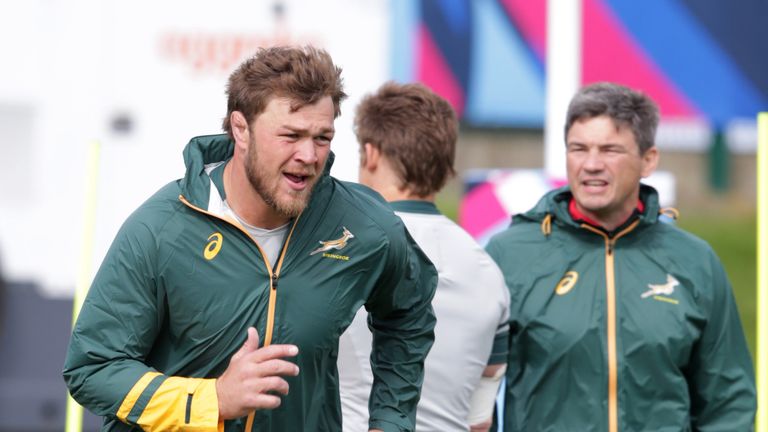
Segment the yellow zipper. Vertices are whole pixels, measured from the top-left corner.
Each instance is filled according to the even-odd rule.
[[[234,226],[244,233],[247,237],[252,240],[260,252],[269,275],[270,282],[267,324],[264,340],[264,347],[271,344],[273,334],[274,320],[276,301],[276,292],[277,284],[287,248],[293,232],[298,222],[300,215],[296,218],[283,246],[275,271],[273,272],[270,264],[268,258],[260,246],[242,226],[235,221],[227,219],[196,206],[190,203],[183,195],[179,195],[180,201],[192,209],[223,221]]]
[[[612,238],[602,231],[587,224],[582,224],[581,227],[600,235],[605,239],[606,251],[606,293],[607,323],[608,379],[608,408],[609,432],[618,432],[618,409],[617,346],[616,313],[616,294],[614,264],[614,247],[617,240],[634,229],[640,223],[639,218]]]
[[[277,287],[282,265],[284,261],[285,254],[292,235],[299,219],[301,214],[299,214],[296,218],[289,232],[277,262],[277,266],[274,273],[270,272],[270,287],[267,324],[266,332],[264,342],[264,346],[270,345],[272,340],[273,335],[274,319],[276,303]]]
[[[268,272],[270,280],[267,325],[264,340],[265,347],[271,344],[273,333],[275,314],[278,281],[287,248],[293,233],[301,214],[297,216],[290,230],[280,254],[274,273],[267,257],[259,245],[243,227],[235,221],[224,218],[194,205],[189,202],[183,195],[179,195],[180,201],[192,209],[223,221],[234,226],[244,233],[248,238],[252,240],[260,252]],[[251,431],[255,415],[255,411],[251,411],[247,418],[245,431]]]

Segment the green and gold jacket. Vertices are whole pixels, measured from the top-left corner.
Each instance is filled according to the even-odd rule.
[[[430,303],[438,280],[434,268],[381,197],[363,186],[339,181],[329,175],[332,154],[305,210],[292,224],[276,263],[269,263],[256,242],[236,224],[211,210],[225,198],[220,168],[211,168],[232,157],[233,144],[225,134],[193,138],[184,151],[187,172],[183,179],[170,183],[141,205],[122,226],[96,275],[74,328],[65,363],[64,378],[74,399],[105,420],[103,430],[264,431],[341,431],[341,420],[336,361],[339,337],[362,305],[369,309],[374,348],[371,360],[375,376],[371,400],[371,426],[388,431],[412,431],[423,374],[423,362],[432,344],[435,319]],[[226,369],[230,357],[244,344],[249,326],[256,326],[263,344],[288,343],[299,346],[299,355],[292,359],[301,369],[297,377],[286,377],[291,389],[278,409],[262,410],[240,419],[219,423],[215,379]]]
[[[642,184],[640,196],[645,208],[611,233],[572,218],[567,207],[572,196],[567,187],[547,193],[531,211],[515,217],[510,228],[492,238],[486,249],[503,271],[510,293],[510,334],[504,417],[504,432],[523,431],[745,431],[752,430],[756,406],[753,367],[729,281],[714,251],[703,241],[669,223],[659,222],[660,210],[656,190]]]

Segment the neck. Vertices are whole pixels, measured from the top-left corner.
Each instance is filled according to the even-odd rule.
[[[596,222],[608,232],[612,232],[613,231],[624,223],[629,219],[633,212],[631,209],[629,212],[618,215],[614,215],[611,217],[603,218],[598,215],[590,213],[583,213],[588,217]]]
[[[593,212],[581,207],[573,198],[569,204],[569,211],[573,220],[582,220],[588,224],[601,227],[610,233],[622,225],[632,216],[636,208],[640,209],[640,204],[633,207],[628,207],[619,212],[606,212],[606,214],[602,214],[598,212]]]
[[[424,196],[417,195],[407,187],[401,189],[398,185],[402,182],[399,177],[389,166],[386,160],[382,158],[375,171],[367,170],[361,170],[359,182],[373,189],[380,194],[388,202],[408,200],[416,200],[434,202],[435,197],[435,193]]]
[[[392,184],[385,185],[368,185],[382,195],[387,202],[401,201],[406,200],[416,200],[421,201],[434,202],[435,196],[436,195],[432,194],[425,196],[421,196],[414,194],[410,189],[401,189]]]
[[[236,156],[225,165],[223,176],[224,184],[228,205],[237,216],[248,224],[263,229],[273,229],[284,225],[291,219],[278,212],[267,204],[251,184],[247,177],[243,163]]]

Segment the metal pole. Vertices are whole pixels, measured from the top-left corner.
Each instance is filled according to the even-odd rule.
[[[544,135],[545,142],[544,157],[545,172],[549,178],[557,180],[566,179],[565,155],[563,130],[568,103],[580,86],[581,76],[581,48],[582,0],[547,0],[547,43],[546,66],[546,119]]]
[[[95,227],[96,209],[100,151],[100,142],[94,141],[89,146],[86,176],[86,186],[84,218],[79,263],[79,268],[75,293],[73,301],[72,326],[74,327],[83,302],[90,286],[92,275],[93,243]],[[65,432],[82,432],[83,408],[67,393],[66,416]]]
[[[757,222],[758,235],[757,242],[757,337],[757,393],[758,406],[756,431],[768,431],[768,112],[758,113],[757,192],[758,209]]]

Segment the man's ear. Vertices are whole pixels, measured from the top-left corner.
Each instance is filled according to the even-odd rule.
[[[380,150],[371,143],[365,143],[363,147],[363,151],[361,164],[361,168],[371,172],[375,171],[377,169],[381,155]]]
[[[658,150],[655,146],[651,146],[642,156],[643,164],[641,174],[642,178],[645,178],[651,175],[656,169],[658,165],[659,159],[659,154]]]
[[[236,148],[241,148],[241,150],[246,150],[250,141],[248,122],[243,114],[238,111],[233,111],[230,115],[230,125]]]

